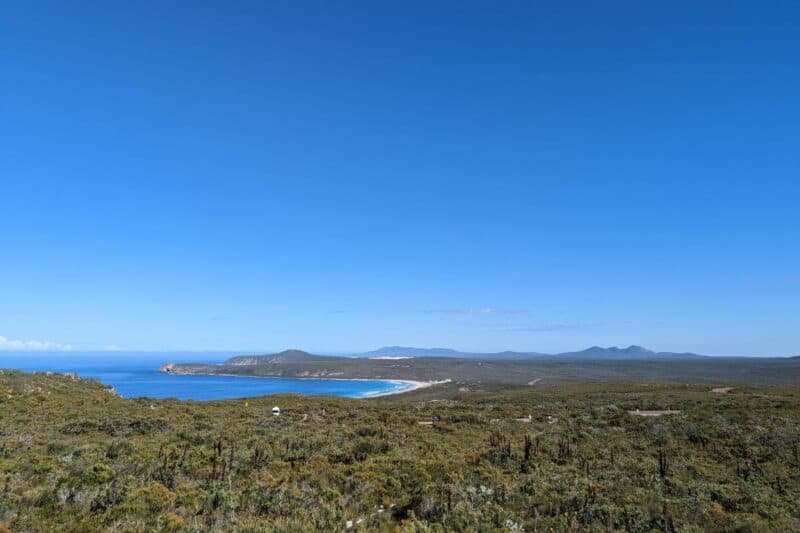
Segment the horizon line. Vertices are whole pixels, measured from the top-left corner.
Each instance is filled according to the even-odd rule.
[[[266,349],[199,349],[195,348],[179,349],[79,349],[72,347],[68,350],[50,349],[28,349],[16,350],[0,349],[0,358],[5,354],[26,355],[47,354],[72,355],[89,354],[125,354],[194,353],[252,355],[276,354],[286,351],[295,350],[317,355],[330,356],[364,355],[387,348],[406,348],[412,350],[449,350],[460,354],[483,355],[496,355],[504,353],[529,354],[536,354],[544,356],[552,356],[580,352],[595,348],[607,350],[612,349],[619,349],[624,350],[633,347],[639,347],[657,354],[662,353],[683,354],[717,358],[789,358],[796,357],[800,354],[792,354],[778,355],[774,354],[752,355],[706,354],[690,351],[665,351],[652,350],[639,345],[632,344],[626,347],[593,345],[582,349],[570,350],[555,352],[544,352],[532,350],[516,350],[476,351],[437,346],[431,347],[404,346],[398,345],[384,345],[377,349],[365,350],[308,350],[300,348]]]

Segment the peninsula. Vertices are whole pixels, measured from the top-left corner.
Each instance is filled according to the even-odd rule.
[[[159,369],[163,372],[177,374],[204,374],[261,377],[407,380],[421,382],[435,382],[451,380],[461,386],[487,388],[502,388],[512,386],[525,386],[531,383],[621,381],[660,381],[702,383],[794,384],[800,381],[800,360],[789,358],[708,357],[695,354],[658,353],[636,346],[625,348],[607,348],[593,347],[583,351],[550,355],[537,353],[501,352],[494,354],[468,354],[454,351],[446,356],[411,356],[392,348],[389,355],[380,355],[381,351],[351,356],[318,355],[295,349],[264,355],[244,355],[233,357],[220,364],[186,363],[166,363]],[[406,349],[406,353],[419,353],[418,349]]]

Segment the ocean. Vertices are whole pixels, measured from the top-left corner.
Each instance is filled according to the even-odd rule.
[[[410,384],[398,381],[380,380],[300,379],[294,378],[262,378],[196,375],[176,375],[159,372],[158,367],[167,362],[185,362],[218,363],[236,354],[216,352],[167,352],[161,353],[141,352],[0,352],[0,368],[27,371],[48,371],[62,373],[73,373],[81,377],[96,379],[114,388],[119,395],[125,398],[175,398],[185,400],[215,400],[287,393],[309,395],[325,395],[355,398],[365,398],[403,391],[410,388]]]

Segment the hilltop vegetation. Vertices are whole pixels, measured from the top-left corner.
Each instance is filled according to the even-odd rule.
[[[496,392],[461,392],[454,386],[371,400],[280,396],[203,403],[172,400],[123,400],[96,382],[62,376],[1,371],[0,380],[0,530],[129,531],[162,530],[323,531],[359,530],[400,531],[490,530],[535,531],[574,529],[648,531],[800,531],[800,478],[800,387],[738,388],[711,393],[709,387],[668,384],[577,384]],[[637,416],[635,409],[681,411],[658,417]],[[275,404],[283,409],[280,417],[270,415]]]

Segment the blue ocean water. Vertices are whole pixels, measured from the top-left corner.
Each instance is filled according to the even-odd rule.
[[[400,381],[230,377],[226,376],[176,375],[158,372],[158,367],[167,362],[188,362],[219,363],[236,354],[216,352],[180,352],[158,353],[110,352],[0,352],[0,368],[16,369],[28,372],[36,371],[69,372],[85,378],[94,378],[114,388],[121,397],[128,398],[140,397],[209,400],[237,398],[284,393],[311,395],[328,395],[355,398],[365,398],[409,389],[409,384]]]

